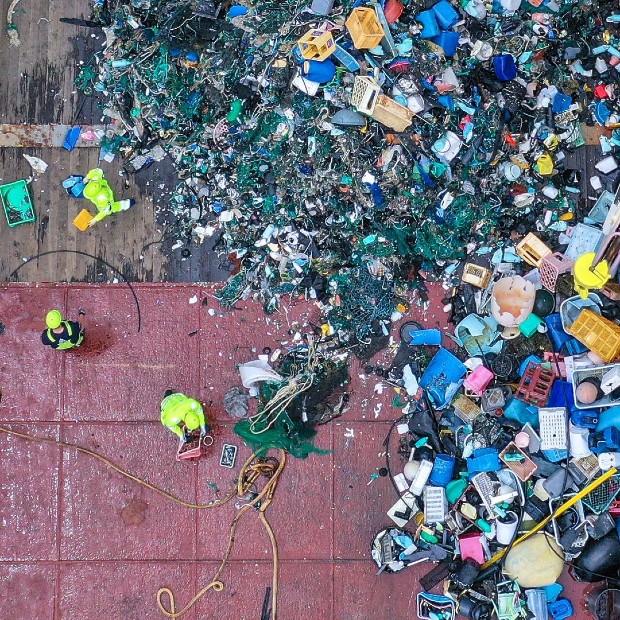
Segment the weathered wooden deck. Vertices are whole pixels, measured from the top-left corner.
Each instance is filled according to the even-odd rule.
[[[61,148],[0,148],[0,185],[30,176],[31,168],[22,155],[26,153],[43,159],[50,167],[30,185],[37,216],[37,223],[8,228],[4,214],[0,214],[0,280],[106,282],[116,277],[100,262],[67,251],[47,255],[21,268],[16,278],[10,275],[26,259],[41,253],[58,250],[76,250],[99,257],[113,265],[129,278],[140,281],[215,281],[224,279],[228,274],[218,268],[218,260],[208,239],[202,246],[192,244],[190,257],[182,260],[181,249],[171,251],[171,246],[178,237],[173,229],[158,223],[158,211],[167,204],[167,193],[176,185],[176,176],[170,164],[164,160],[130,178],[119,176],[120,162],[101,163],[117,196],[136,198],[136,206],[129,211],[109,218],[87,232],[79,232],[71,222],[86,203],[66,196],[61,184],[70,174],[83,174],[98,164],[98,148],[76,149],[70,152]],[[18,27],[21,46],[11,46],[5,30],[9,0],[0,0],[0,60],[0,123],[31,124],[98,124],[102,118],[95,99],[76,92],[73,82],[82,61],[86,62],[101,45],[102,31],[61,23],[60,17],[89,17],[92,3],[73,0],[21,0],[16,9],[14,20]]]

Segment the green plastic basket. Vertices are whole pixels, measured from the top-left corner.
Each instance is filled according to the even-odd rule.
[[[0,197],[5,213],[7,221],[9,227],[13,227],[18,225],[35,221],[35,213],[28,189],[28,184],[24,179],[18,181],[0,186]]]

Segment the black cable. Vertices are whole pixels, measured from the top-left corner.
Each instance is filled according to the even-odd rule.
[[[124,280],[131,292],[135,301],[137,313],[138,325],[137,333],[141,332],[141,312],[138,298],[131,284],[124,274],[105,260],[101,258],[85,252],[77,250],[65,249],[59,250],[51,250],[37,254],[27,259],[16,268],[9,274],[9,278],[15,277],[21,268],[34,260],[47,255],[62,253],[72,253],[88,257],[101,262]]]

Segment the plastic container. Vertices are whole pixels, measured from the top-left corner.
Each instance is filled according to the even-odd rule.
[[[400,17],[404,10],[404,4],[398,0],[387,0],[384,10],[385,17],[388,24],[392,24],[396,22]]]
[[[470,390],[478,396],[481,396],[484,391],[494,378],[494,374],[483,365],[479,365],[468,375],[464,381],[464,387]]]
[[[540,280],[543,287],[552,292],[555,292],[558,276],[571,270],[573,263],[572,259],[565,256],[561,253],[556,252],[542,258],[538,267],[539,269]]]
[[[572,381],[573,390],[575,390],[580,383],[586,379],[591,378],[595,378],[601,380],[606,373],[613,369],[620,367],[620,364],[609,364],[611,365],[600,366],[591,368],[577,369],[573,370]],[[582,403],[575,399],[575,407],[578,409],[586,409],[610,407],[620,404],[620,399],[612,399],[608,394],[589,404]]]
[[[447,454],[438,454],[435,459],[429,479],[430,484],[437,487],[444,487],[452,480],[456,463],[455,457]]]
[[[432,38],[431,41],[442,48],[446,57],[450,58],[457,52],[458,44],[460,38],[460,34],[452,31],[443,31],[437,36]]]
[[[551,255],[553,251],[534,234],[530,232],[524,238],[516,247],[516,254],[520,257],[527,263],[535,267],[539,266],[543,258]]]
[[[350,34],[356,49],[371,49],[379,45],[385,34],[375,12],[372,8],[362,7],[358,7],[353,9],[346,21],[345,25]]]
[[[420,33],[420,38],[425,39],[431,39],[439,35],[440,31],[435,13],[431,10],[423,11],[417,15],[416,20],[422,25],[422,29]]]
[[[86,209],[82,209],[73,221],[73,223],[79,230],[83,232],[87,230],[91,221],[93,218],[92,214]]]
[[[572,325],[566,331],[571,334],[602,359],[608,363],[616,361],[620,359],[620,326],[600,316],[589,309],[584,309]]]
[[[496,76],[501,81],[510,81],[517,77],[517,69],[514,58],[511,54],[501,54],[503,55],[493,57],[493,65]]]
[[[431,9],[435,15],[437,22],[442,29],[447,30],[456,24],[460,19],[460,15],[447,0],[441,0],[434,5]]]
[[[492,276],[492,272],[491,270],[473,263],[466,263],[462,275],[462,281],[473,285],[479,288],[486,288],[490,283]]]
[[[518,399],[538,407],[543,407],[547,404],[549,397],[555,378],[553,371],[547,369],[531,361],[523,375],[514,396]]]
[[[20,180],[12,183],[0,186],[0,197],[5,213],[7,221],[9,227],[14,227],[26,223],[35,222],[35,216],[34,210],[28,189],[28,183],[24,180]]]
[[[359,113],[371,116],[377,102],[377,97],[380,93],[380,88],[376,82],[371,78],[367,76],[356,76],[351,97],[351,104]]]
[[[399,104],[387,96],[380,94],[377,98],[371,117],[397,132],[401,132],[411,125],[414,114],[405,106]]]
[[[316,30],[310,30],[298,40],[298,46],[301,54],[304,59],[322,61],[329,57],[335,51],[336,45],[330,31]]]

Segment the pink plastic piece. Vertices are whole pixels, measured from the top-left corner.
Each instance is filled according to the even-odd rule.
[[[462,560],[470,558],[479,564],[483,564],[485,560],[483,547],[480,539],[482,535],[475,533],[459,537],[459,542]]]
[[[572,259],[566,257],[562,254],[557,252],[543,258],[539,267],[539,272],[541,283],[546,289],[555,293],[557,280],[559,275],[571,270],[573,263]]]
[[[481,364],[464,380],[464,385],[465,387],[479,396],[482,396],[482,394],[494,378],[494,373]]]

